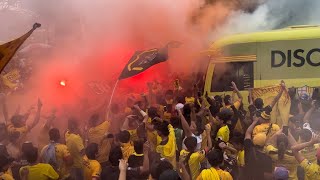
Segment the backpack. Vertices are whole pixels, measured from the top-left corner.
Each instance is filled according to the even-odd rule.
[[[56,143],[50,143],[44,151],[43,156],[42,154],[42,158],[44,162],[45,163],[50,164],[56,171],[58,167],[58,164],[56,158],[56,151],[55,149]]]

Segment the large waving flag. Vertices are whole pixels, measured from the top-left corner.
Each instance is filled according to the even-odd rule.
[[[174,48],[179,47],[181,43],[176,41],[173,41],[168,43],[165,47],[159,49],[157,48],[147,50],[143,51],[139,51],[135,52],[123,70],[119,77],[119,80],[128,78],[136,75],[146,70],[152,66],[165,61],[168,60],[168,50],[169,46]]]
[[[285,90],[279,100],[273,108],[272,112],[271,113],[271,119],[272,123],[275,123],[282,127],[282,125],[288,125],[288,120],[290,112],[291,102],[290,97],[287,91]],[[265,105],[271,104],[271,103],[281,90],[282,86],[280,85],[276,85],[274,86],[270,86],[258,88],[254,88],[252,92],[253,97],[254,99],[259,98],[263,99]]]
[[[41,26],[41,24],[37,23],[36,22],[33,26],[33,28],[28,32],[22,36],[16,39],[1,45],[0,46],[0,72],[1,72],[11,59],[17,51],[19,48],[25,41],[33,32],[33,31]]]

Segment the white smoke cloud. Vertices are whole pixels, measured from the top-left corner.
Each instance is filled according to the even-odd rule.
[[[300,1],[302,0],[266,0],[258,2],[259,6],[251,13],[241,10],[237,10],[233,11],[223,25],[218,28],[211,35],[210,39],[216,39],[221,37],[227,35],[238,33],[244,33],[269,30],[283,28],[288,26],[301,25],[315,25],[320,24],[319,14],[320,10],[320,1],[308,0]],[[257,3],[257,1],[253,1],[247,4],[248,6],[252,3]]]

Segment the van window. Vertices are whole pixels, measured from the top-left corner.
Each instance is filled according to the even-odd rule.
[[[232,91],[231,84],[232,80],[233,81],[237,84],[239,91],[244,90],[248,88],[253,88],[253,84],[254,80],[253,75],[253,62],[239,62],[235,63],[219,63],[215,64],[212,80],[211,87],[211,92],[217,92]]]

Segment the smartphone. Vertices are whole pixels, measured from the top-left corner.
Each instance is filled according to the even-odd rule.
[[[162,107],[164,108],[164,112],[167,112],[168,111],[166,106]]]
[[[287,137],[288,135],[288,128],[290,127],[286,126],[283,126],[283,132]]]

